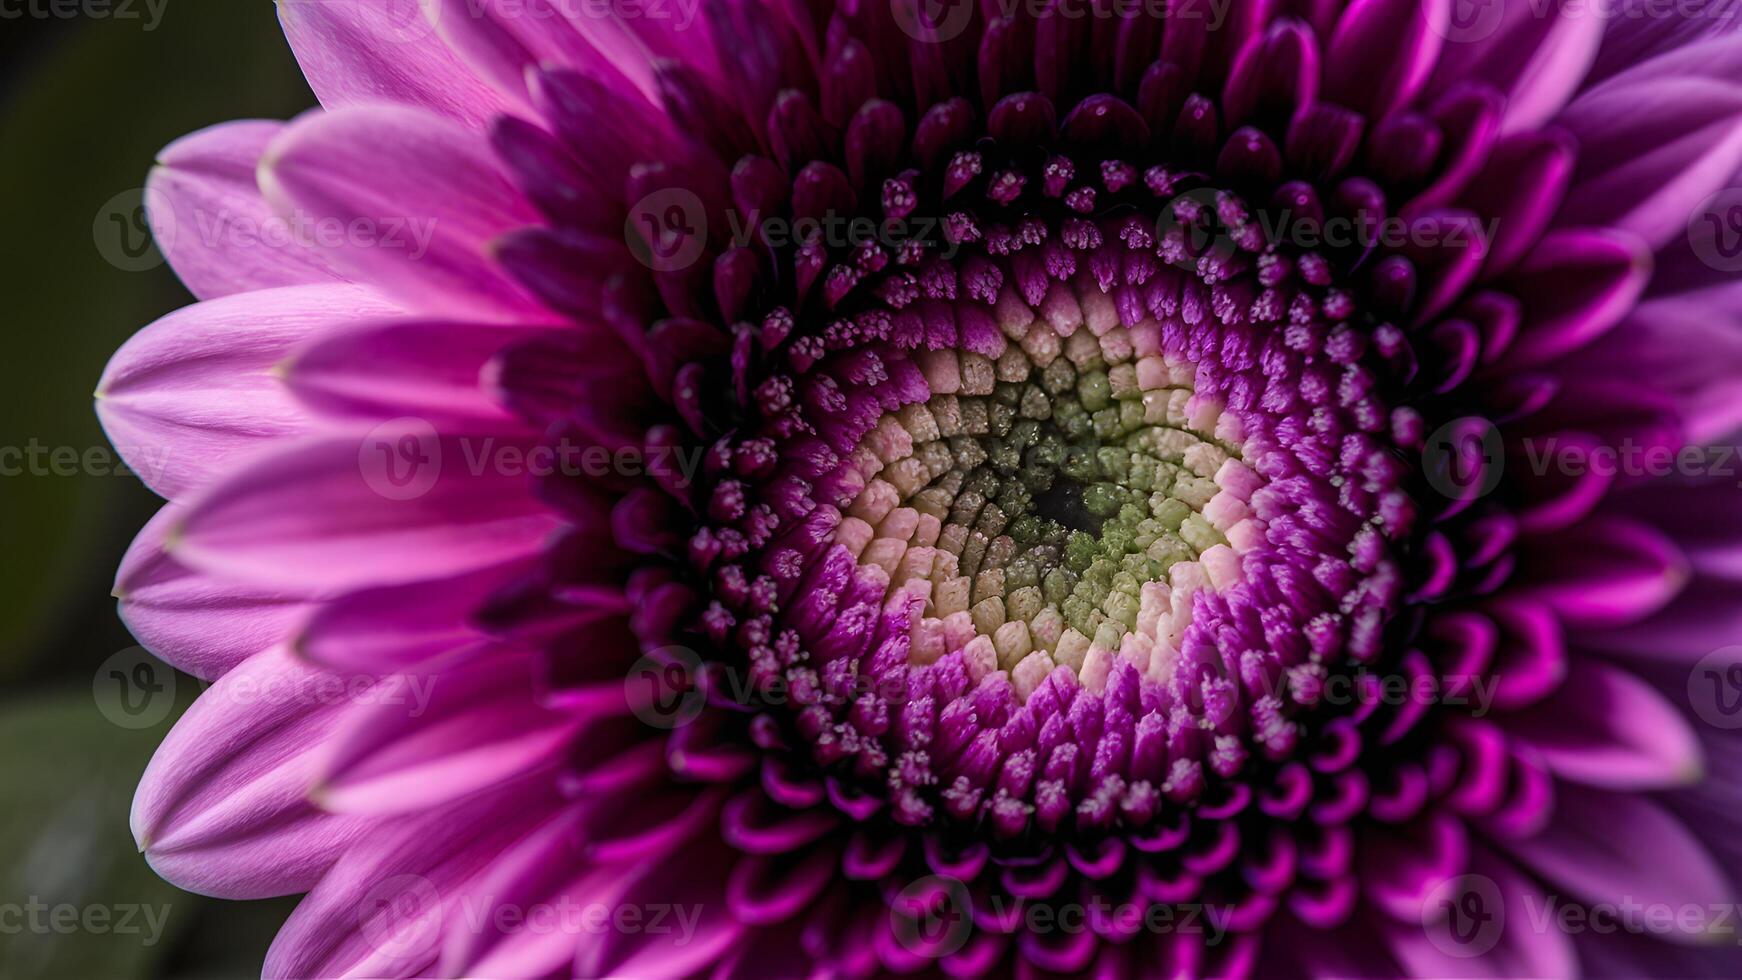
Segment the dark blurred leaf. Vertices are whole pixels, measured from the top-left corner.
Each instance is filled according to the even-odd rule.
[[[0,905],[6,906],[6,926],[22,930],[0,941],[0,977],[141,977],[168,952],[176,931],[185,928],[204,899],[181,892],[156,877],[136,849],[128,829],[129,806],[138,778],[167,725],[130,732],[112,723],[98,710],[89,689],[0,707],[0,841]]]
[[[51,472],[57,447],[95,460],[108,450],[91,408],[91,394],[110,352],[140,327],[190,300],[167,267],[128,272],[105,260],[93,233],[108,202],[141,188],[157,149],[184,133],[235,117],[289,117],[312,101],[278,32],[273,4],[260,0],[175,0],[150,31],[144,19],[25,25],[59,43],[29,60],[8,87],[8,100],[0,109],[0,267],[0,295],[5,295],[7,356],[0,367],[0,464],[28,464],[33,447]],[[33,661],[50,660],[76,676],[125,642],[111,615],[92,616],[93,608],[108,608],[107,586],[122,548],[154,506],[148,492],[131,476],[45,475],[0,476],[0,552],[9,558],[0,568],[0,677],[15,677]],[[64,648],[87,660],[48,657]]]

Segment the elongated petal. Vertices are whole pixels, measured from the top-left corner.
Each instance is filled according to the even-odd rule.
[[[1505,717],[1506,731],[1534,745],[1551,772],[1566,779],[1615,790],[1647,790],[1672,788],[1697,782],[1703,774],[1703,752],[1687,715],[1640,678],[1621,669],[1587,659],[1576,660],[1561,687],[1551,697],[1519,715]]]
[[[557,527],[557,520],[529,491],[530,477],[522,466],[505,465],[509,449],[522,461],[528,445],[495,436],[439,436],[412,423],[404,431],[379,429],[371,435],[330,437],[297,444],[265,458],[215,486],[192,504],[179,530],[171,534],[170,549],[179,559],[264,583],[340,590],[413,581],[481,568],[532,554]]]
[[[506,781],[552,759],[584,720],[574,713],[547,710],[541,706],[536,686],[537,666],[535,654],[489,646],[459,652],[446,664],[390,678],[381,701],[350,726],[323,766],[323,779],[315,794],[323,807],[337,811],[384,813],[413,811],[440,806],[459,797]]]
[[[258,289],[341,280],[328,261],[269,208],[257,185],[258,162],[267,145],[284,130],[283,122],[250,120],[222,124],[188,135],[164,148],[146,186],[146,204],[156,243],[185,285],[202,300]]]
[[[305,897],[278,934],[267,954],[262,975],[275,980],[428,976],[448,931],[474,928],[467,915],[487,899],[478,892],[478,883],[504,851],[546,820],[563,802],[538,780],[398,821],[346,855]]]
[[[204,679],[216,679],[252,656],[282,643],[317,606],[310,594],[249,586],[183,566],[163,551],[163,539],[170,528],[182,518],[174,505],[164,508],[138,535],[121,562],[114,589],[122,619],[136,638],[155,655],[182,670]]]
[[[507,105],[500,94],[475,75],[447,46],[417,2],[406,0],[280,0],[277,6],[283,30],[309,84],[327,108],[388,101],[424,107],[466,122],[481,124]]]
[[[284,371],[286,382],[303,402],[333,417],[384,420],[414,415],[437,424],[495,423],[506,429],[514,418],[490,391],[484,368],[506,347],[530,335],[529,330],[487,325],[418,319],[363,323],[351,329],[324,334],[296,352]]]
[[[239,294],[185,308],[154,323],[128,341],[112,358],[97,389],[97,412],[111,441],[150,488],[170,499],[181,499],[259,448],[308,429],[307,415],[272,370],[293,348],[311,336],[358,317],[391,315],[396,307],[364,287],[338,284],[297,286]]]
[[[1569,787],[1558,789],[1554,820],[1540,835],[1508,845],[1518,858],[1546,880],[1588,903],[1622,903],[1645,908],[1698,909],[1702,918],[1713,916],[1736,900],[1736,890],[1705,848],[1675,816],[1644,796]],[[1692,942],[1707,941],[1702,929],[1688,933],[1669,930],[1662,938]]]
[[[188,890],[230,898],[257,898],[306,891],[343,853],[345,848],[373,825],[366,819],[322,814],[307,803],[306,795],[315,778],[315,757],[355,703],[352,689],[293,660],[281,647],[254,656],[214,684],[177,723],[148,766],[133,803],[132,831],[155,871]]]
[[[488,253],[488,243],[513,229],[538,222],[537,214],[497,163],[484,136],[427,111],[397,106],[368,106],[302,117],[269,147],[261,165],[261,185],[266,198],[280,214],[306,224],[337,267],[398,297],[410,308],[448,317],[514,321],[537,315],[537,303],[498,270]]]

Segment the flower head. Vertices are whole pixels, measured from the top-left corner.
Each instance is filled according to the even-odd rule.
[[[202,301],[141,332],[110,364],[98,407],[117,444],[173,447],[155,488],[171,501],[127,556],[116,591],[139,638],[168,661],[215,682],[170,735],[139,789],[133,828],[154,867],[185,887],[237,899],[309,891],[267,957],[271,976],[1008,972],[1562,975],[1602,967],[1723,972],[1704,942],[1732,898],[1727,715],[1696,686],[1742,670],[1724,646],[1736,563],[1735,481],[1714,465],[1741,405],[1726,185],[1742,164],[1742,99],[1728,23],[1599,16],[1579,5],[1380,0],[1335,4],[709,3],[699,9],[430,0],[411,19],[388,0],[280,0],[284,28],[324,109],[289,124],[233,122],[166,149],[149,189],[155,223],[219,232],[165,237],[173,264]],[[1543,924],[1544,908],[1691,908],[1650,945]]]

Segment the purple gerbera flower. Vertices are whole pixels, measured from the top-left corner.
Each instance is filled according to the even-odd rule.
[[[167,256],[201,302],[150,326],[115,355],[98,406],[116,445],[168,449],[153,487],[169,500],[118,574],[122,614],[143,644],[212,685],[169,735],[139,787],[132,827],[151,865],[184,888],[239,899],[307,892],[266,958],[268,976],[858,976],[885,972],[1391,976],[1735,973],[1739,705],[1737,493],[1728,437],[1742,420],[1741,192],[1742,46],[1728,7],[1387,0],[574,3],[558,0],[279,1],[284,30],[324,108],[291,123],[231,122],[164,151],[148,199]]]

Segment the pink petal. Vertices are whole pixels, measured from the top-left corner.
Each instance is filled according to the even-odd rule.
[[[1569,0],[1550,4],[1536,1],[1495,3],[1465,2],[1453,4],[1454,15],[1467,15],[1468,23],[1456,19],[1427,91],[1437,94],[1465,80],[1477,79],[1498,89],[1505,98],[1504,132],[1511,133],[1533,130],[1554,115],[1578,89],[1602,42],[1606,19],[1586,5]]]
[[[336,811],[378,813],[405,812],[430,808],[509,780],[552,760],[584,720],[574,713],[542,708],[536,683],[538,655],[491,646],[460,651],[445,664],[388,679],[379,703],[360,715],[335,744],[314,797],[324,808]]]
[[[298,240],[292,227],[275,216],[260,193],[255,172],[266,145],[285,129],[281,122],[248,120],[221,124],[184,137],[163,149],[146,185],[146,203],[156,243],[189,290],[204,300],[252,290],[342,280],[321,254]]]
[[[1509,733],[1533,745],[1550,771],[1561,777],[1589,785],[1620,790],[1666,789],[1698,782],[1704,772],[1703,751],[1686,714],[1636,675],[1587,657],[1576,659],[1562,686],[1550,698],[1517,715],[1504,716],[1504,726]]]
[[[497,162],[484,135],[424,110],[380,105],[303,116],[269,147],[261,165],[261,188],[277,212],[305,223],[335,266],[402,299],[408,307],[454,318],[517,321],[539,317],[538,303],[499,270],[489,253],[489,242],[515,229],[540,222],[539,217]]]
[[[292,391],[305,403],[326,414],[379,421],[415,415],[437,424],[510,423],[514,418],[488,390],[484,370],[504,348],[532,334],[526,329],[435,320],[393,320],[365,323],[316,337],[292,356],[284,375]]]
[[[519,561],[452,576],[347,593],[321,605],[292,643],[302,657],[342,673],[391,674],[482,640],[485,636],[472,621],[488,597],[529,565]]]
[[[182,566],[161,549],[168,529],[181,518],[173,504],[161,510],[136,537],[122,561],[115,584],[121,618],[143,646],[175,667],[204,679],[216,679],[255,654],[284,642],[315,605],[306,594],[246,586]]]
[[[1636,234],[1656,249],[1685,233],[1690,214],[1712,193],[1724,187],[1742,163],[1742,92],[1728,82],[1675,78],[1644,85],[1607,86],[1575,101],[1557,120],[1579,140],[1580,150],[1572,188],[1558,221],[1563,225],[1611,226]]]
[[[287,39],[311,88],[327,109],[387,101],[427,108],[464,122],[482,124],[507,106],[501,95],[472,73],[446,45],[415,0],[278,0],[278,14]]]
[[[1572,977],[1580,974],[1571,936],[1557,928],[1539,928],[1536,918],[1552,900],[1504,860],[1483,853],[1472,865],[1469,876],[1455,880],[1446,888],[1431,895],[1419,923],[1387,928],[1385,938],[1406,976],[1475,978]],[[1450,913],[1435,905],[1443,902],[1490,919],[1448,923],[1437,917]],[[1477,906],[1466,904],[1476,895]]]
[[[1592,229],[1560,229],[1545,235],[1505,280],[1524,302],[1526,319],[1516,344],[1504,355],[1503,364],[1510,370],[1542,364],[1586,345],[1607,332],[1630,311],[1650,278],[1652,256],[1642,241],[1626,233]]]
[[[1735,889],[1709,852],[1677,818],[1646,797],[1628,793],[1612,793],[1567,785],[1558,788],[1554,819],[1542,833],[1528,840],[1507,843],[1508,849],[1551,884],[1567,890],[1577,899],[1594,903],[1630,903],[1637,906],[1679,909],[1691,905],[1708,917],[1737,900]],[[1669,930],[1661,938],[1699,943],[1714,938],[1703,932],[1683,933]]]
[[[172,532],[170,550],[181,561],[265,583],[337,591],[457,574],[531,555],[560,523],[531,493],[532,476],[507,464],[510,449],[522,461],[530,444],[496,436],[440,436],[413,420],[401,429],[389,424],[363,436],[334,436],[301,442],[259,460],[209,490],[192,503],[178,533]]]
[[[271,370],[298,344],[310,336],[359,316],[388,316],[396,308],[364,287],[335,284],[295,286],[234,295],[202,303],[170,314],[133,336],[110,360],[97,391],[97,410],[110,439],[149,487],[170,499],[180,499],[234,465],[241,456],[308,428],[307,416]]]
[[[575,859],[583,807],[575,806],[556,814],[543,826],[502,855],[477,886],[486,901],[480,911],[481,928],[450,930],[442,956],[443,976],[516,977],[548,976],[568,968],[581,934],[611,928],[609,912],[603,904],[626,873],[624,868],[602,868]],[[542,924],[526,917],[526,910],[573,909],[573,913]],[[501,915],[499,910],[517,910],[512,920]]]
[[[391,824],[350,850],[299,904],[268,950],[262,975],[273,980],[428,976],[448,932],[474,929],[470,916],[488,897],[479,893],[479,880],[492,871],[503,852],[544,823],[563,803],[543,780],[533,780]]]
[[[1672,541],[1646,524],[1618,517],[1602,516],[1560,532],[1534,538],[1521,567],[1521,594],[1546,604],[1566,623],[1577,626],[1604,627],[1626,624],[1645,617],[1666,605],[1688,581],[1688,562]]]
[[[618,893],[617,905],[643,906],[680,902],[695,913],[692,935],[675,930],[661,936],[610,930],[581,938],[574,965],[576,976],[667,977],[686,976],[710,966],[744,937],[748,928],[731,915],[725,883],[736,854],[705,833],[689,845],[644,863]]]
[[[1323,100],[1358,110],[1375,120],[1412,101],[1432,72],[1447,33],[1451,0],[1355,0],[1341,14],[1326,50]]]
[[[354,705],[344,685],[291,659],[281,647],[257,654],[221,678],[179,720],[148,766],[134,800],[130,825],[154,870],[181,887],[205,894],[240,899],[289,894],[308,889],[371,824],[364,819],[323,814],[308,804],[305,796],[315,777],[314,756]]]

